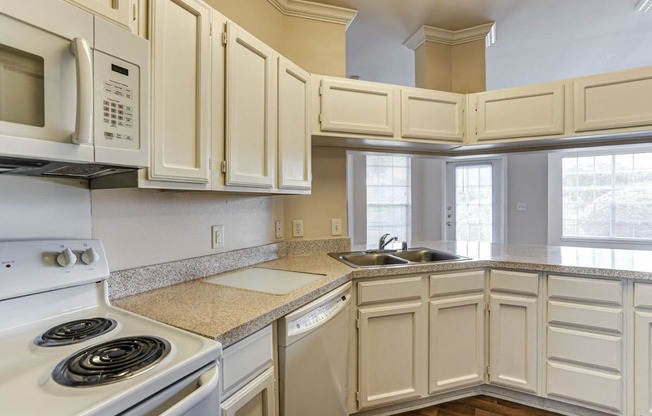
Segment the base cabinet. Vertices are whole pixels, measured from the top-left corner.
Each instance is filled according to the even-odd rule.
[[[652,373],[652,284],[636,283],[634,286],[634,325],[635,351],[634,362],[635,416],[652,415],[652,381],[651,377]]]
[[[268,369],[262,374],[242,388],[221,404],[221,416],[272,416],[276,414],[274,383],[274,367]]]

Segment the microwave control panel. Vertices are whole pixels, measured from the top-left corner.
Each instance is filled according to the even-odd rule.
[[[137,150],[141,148],[139,133],[139,88],[140,70],[137,66],[95,50],[94,57],[94,76],[95,90],[94,115],[95,121],[94,142],[96,146],[120,149]]]

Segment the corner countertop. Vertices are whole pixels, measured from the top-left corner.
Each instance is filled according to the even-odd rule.
[[[380,278],[390,276],[482,268],[516,269],[530,271],[645,280],[652,280],[652,251],[643,251],[525,245],[507,245],[472,242],[436,242],[414,242],[410,247],[426,247],[473,258],[467,261],[357,269],[351,268],[325,254],[302,255],[286,257],[262,263],[255,266],[283,270],[324,274],[324,278],[284,295],[276,295],[240,289],[209,283],[202,278],[114,300],[116,306],[221,342],[226,347],[266,326],[285,315],[350,280],[364,278]]]

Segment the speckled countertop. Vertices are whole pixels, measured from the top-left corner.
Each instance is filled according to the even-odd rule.
[[[352,279],[459,270],[474,268],[496,268],[647,280],[652,280],[652,252],[623,250],[520,245],[505,245],[471,242],[415,242],[410,247],[428,247],[469,257],[474,260],[423,265],[407,265],[366,269],[353,269],[323,253],[306,255],[293,255],[258,264],[255,266],[277,269],[324,274],[324,278],[284,295],[274,295],[217,285],[198,279],[117,299],[112,302],[117,306],[168,324],[220,341],[225,347],[268,325],[277,319]]]

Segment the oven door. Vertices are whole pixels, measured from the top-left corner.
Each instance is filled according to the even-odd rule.
[[[93,112],[93,74],[91,48],[93,44],[93,16],[62,1],[42,0],[4,1],[0,13],[0,155],[55,160],[93,162],[92,124]]]
[[[219,377],[219,368],[216,363],[212,363],[159,392],[153,396],[124,412],[118,416],[181,416],[218,415],[220,410],[220,401],[218,385]]]

